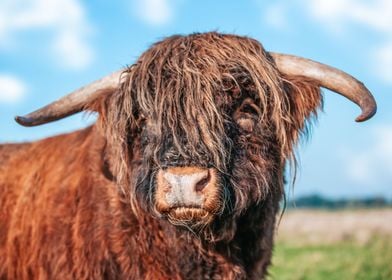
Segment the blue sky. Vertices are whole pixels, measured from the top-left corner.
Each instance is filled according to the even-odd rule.
[[[1,0],[0,5],[0,142],[35,140],[51,135],[71,131],[89,124],[94,120],[81,114],[50,124],[33,128],[25,128],[17,125],[12,119],[15,115],[29,112],[89,82],[131,63],[155,41],[170,35],[214,30],[250,36],[262,42],[267,50],[296,54],[335,66],[349,73],[365,83],[374,94],[378,102],[378,114],[370,121],[358,124],[353,121],[359,113],[359,109],[345,99],[325,90],[325,107],[309,141],[301,145],[299,152],[301,165],[294,193],[298,195],[319,193],[333,197],[383,195],[392,200],[392,100],[390,95],[392,87],[392,0],[338,0],[248,1],[228,0],[224,1],[158,0],[109,1],[53,0]]]

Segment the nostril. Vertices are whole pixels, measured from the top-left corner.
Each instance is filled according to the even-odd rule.
[[[197,192],[201,192],[208,184],[211,178],[210,173],[211,172],[206,172],[208,173],[195,184],[195,191]]]

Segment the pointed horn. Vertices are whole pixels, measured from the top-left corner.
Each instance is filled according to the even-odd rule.
[[[269,52],[275,62],[278,69],[281,73],[288,75],[294,75],[307,77],[317,82],[320,87],[323,87],[333,91],[347,98],[358,105],[361,108],[362,112],[356,119],[357,122],[365,121],[371,118],[376,112],[377,106],[374,98],[368,89],[359,81],[350,75],[338,69],[332,67],[312,60],[291,55]]]
[[[24,116],[18,116],[14,118],[18,123],[24,126],[35,126],[55,121],[79,112],[83,110],[86,105],[96,99],[101,94],[107,92],[113,92],[118,88],[121,76],[121,75],[124,70],[119,70],[94,82],[75,91],[31,113]]]

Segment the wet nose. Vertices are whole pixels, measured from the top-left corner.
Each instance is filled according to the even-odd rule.
[[[184,167],[180,168],[170,168],[164,171],[162,175],[163,179],[166,181],[168,188],[165,196],[167,204],[171,207],[181,206],[190,207],[201,207],[204,201],[204,197],[203,190],[207,187],[211,180],[211,175],[208,169],[200,168],[189,168]]]

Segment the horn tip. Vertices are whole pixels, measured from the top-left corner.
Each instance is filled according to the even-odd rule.
[[[34,126],[34,123],[32,119],[27,117],[21,116],[15,116],[15,118],[14,118],[17,123],[23,126],[30,127],[30,126]]]
[[[358,122],[363,122],[368,120],[373,117],[376,113],[377,111],[377,107],[376,107],[365,110],[364,110],[361,115],[356,118],[355,121]]]

